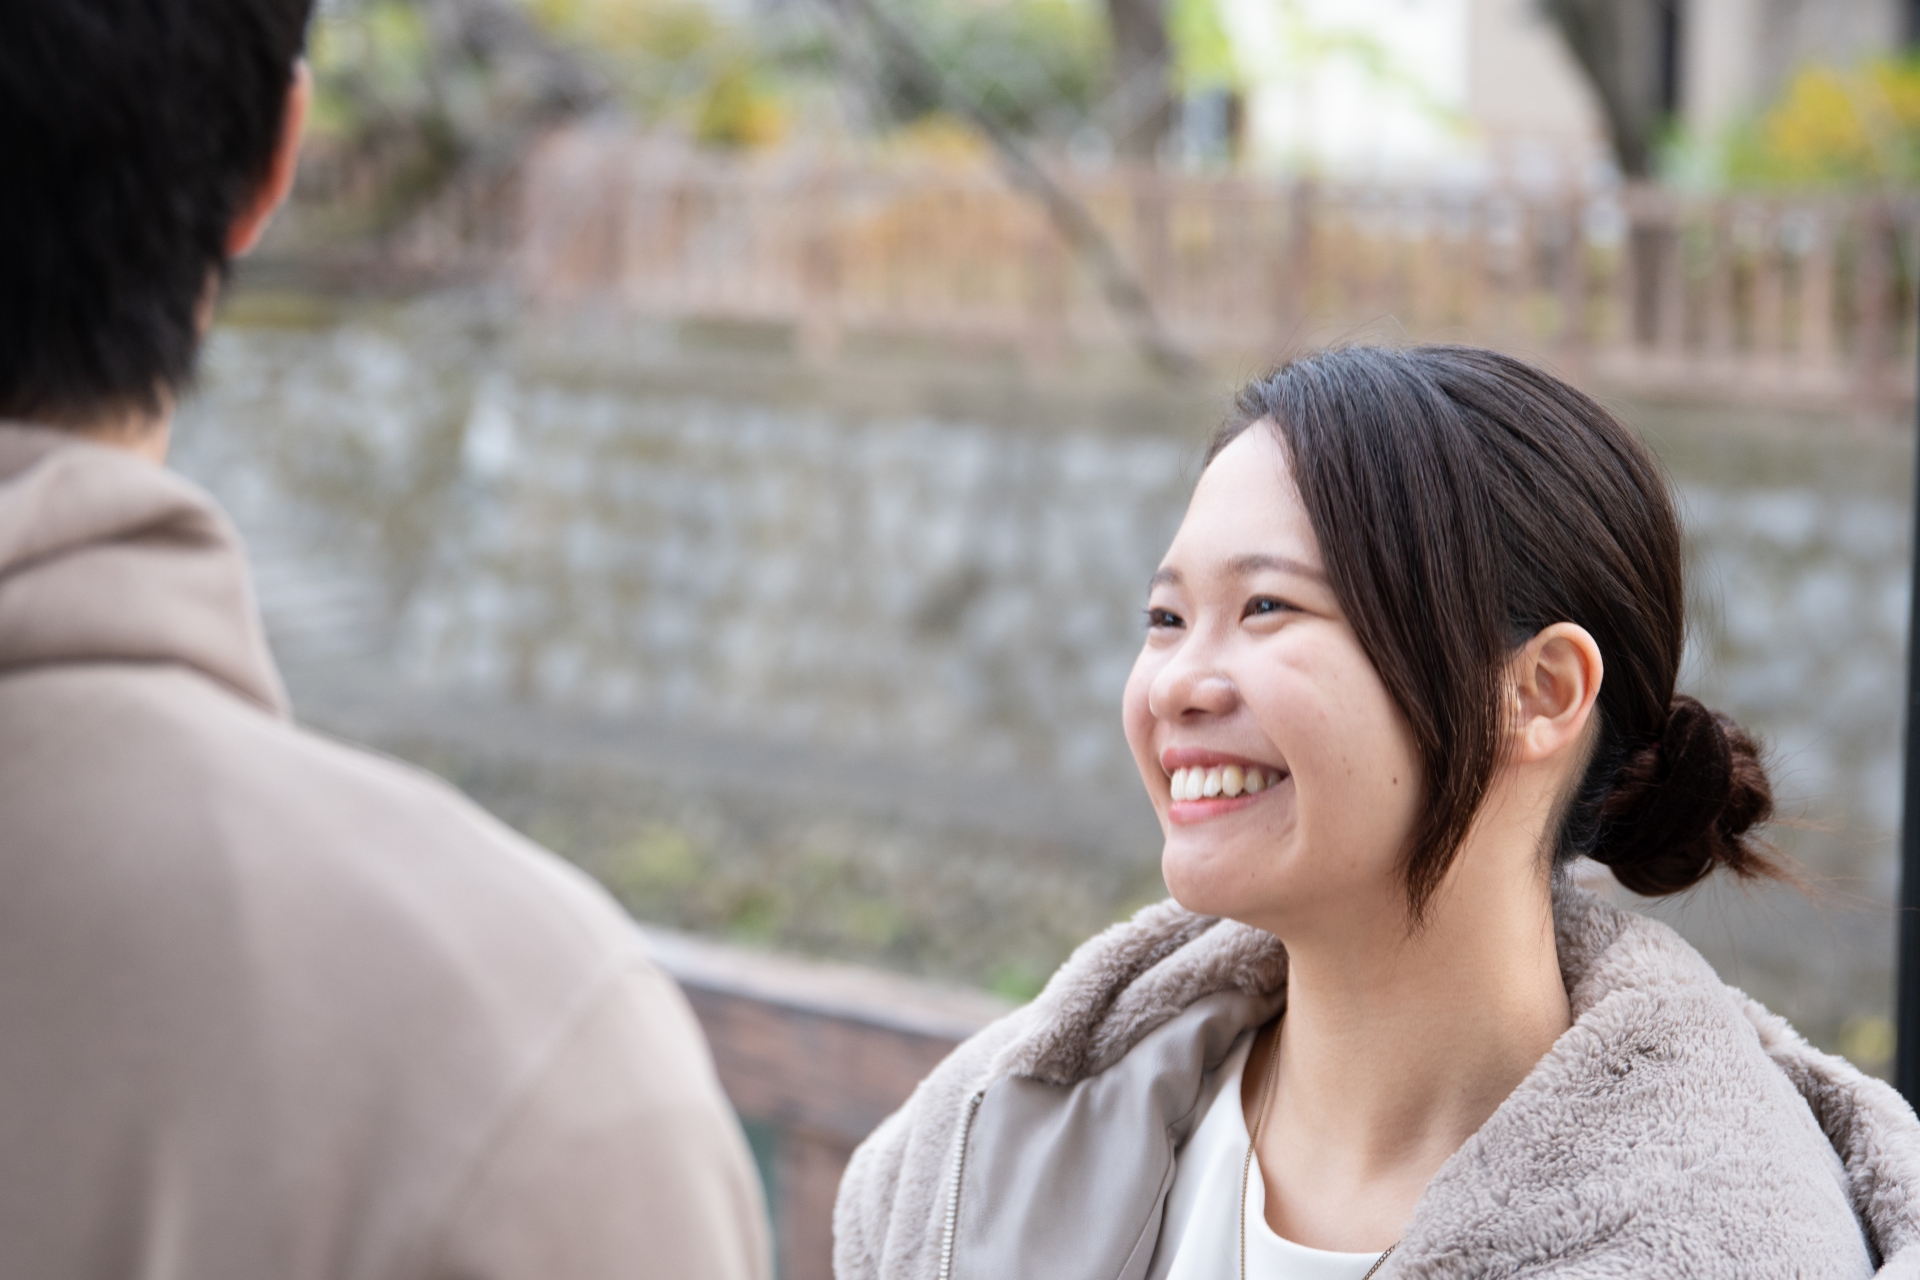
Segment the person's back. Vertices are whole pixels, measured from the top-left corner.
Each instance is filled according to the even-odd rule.
[[[209,497],[159,466],[173,390],[185,382],[224,257],[247,247],[285,188],[305,90],[292,71],[307,13],[299,0],[30,0],[0,12],[0,167],[16,179],[0,212],[0,612],[0,1277],[189,1276],[202,1280],[361,1277],[764,1277],[769,1269],[761,1200],[748,1155],[683,998],[646,960],[638,932],[599,888],[425,776],[295,728],[258,625],[237,541]]]

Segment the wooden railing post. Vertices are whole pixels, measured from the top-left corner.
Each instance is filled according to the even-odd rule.
[[[1857,231],[1859,246],[1856,256],[1853,291],[1855,344],[1853,390],[1855,412],[1874,417],[1886,410],[1890,397],[1893,318],[1890,314],[1894,296],[1891,216],[1883,200],[1877,200],[1862,208]]]
[[[1718,383],[1730,380],[1738,325],[1737,258],[1732,211],[1723,203],[1716,203],[1709,212],[1704,224],[1709,258],[1705,278],[1703,329],[1704,351],[1711,378]]]
[[[1631,191],[1622,195],[1621,210],[1623,220],[1612,282],[1613,319],[1611,344],[1614,349],[1614,367],[1620,373],[1630,377],[1642,365],[1641,355],[1650,325],[1645,299],[1651,278],[1645,259],[1649,249],[1641,205]]]
[[[1750,385],[1776,387],[1781,384],[1782,365],[1786,358],[1785,332],[1786,260],[1779,215],[1769,214],[1761,217],[1757,244],[1752,263],[1752,343],[1741,375]]]
[[[1676,378],[1684,364],[1687,344],[1686,311],[1688,282],[1685,249],[1685,226],[1683,212],[1670,204],[1657,227],[1655,257],[1655,322],[1653,346],[1657,354],[1663,378]]]
[[[828,364],[838,355],[842,339],[838,302],[840,274],[837,238],[839,225],[832,184],[823,177],[809,184],[801,204],[804,230],[800,250],[800,297],[795,329],[795,346],[800,357],[809,363]]]
[[[780,1201],[774,1213],[776,1236],[775,1244],[780,1280],[832,1280],[833,1214],[839,1186],[854,1149],[839,1136],[794,1125],[780,1134],[775,1184],[779,1187]]]
[[[1027,331],[1029,340],[1022,344],[1024,356],[1033,368],[1046,369],[1058,366],[1065,352],[1070,263],[1067,259],[1065,247],[1049,226],[1039,223],[1031,228],[1026,238]]]
[[[1797,290],[1799,330],[1798,350],[1805,377],[1824,386],[1845,385],[1839,375],[1835,334],[1835,276],[1837,268],[1831,219],[1823,217],[1813,223],[1807,249],[1799,256]]]
[[[1588,306],[1589,269],[1582,201],[1570,197],[1560,209],[1560,237],[1555,261],[1556,275],[1554,292],[1558,313],[1557,347],[1563,370],[1576,381],[1586,381],[1590,341]]]
[[[1138,169],[1129,173],[1129,184],[1133,190],[1132,231],[1132,257],[1142,285],[1150,297],[1161,301],[1168,296],[1174,272],[1170,230],[1171,191],[1168,179],[1156,170]]]
[[[1277,257],[1272,288],[1271,314],[1275,327],[1273,354],[1277,359],[1300,341],[1307,321],[1313,285],[1312,272],[1316,260],[1314,225],[1317,214],[1317,190],[1311,179],[1295,178],[1288,189],[1285,240]]]

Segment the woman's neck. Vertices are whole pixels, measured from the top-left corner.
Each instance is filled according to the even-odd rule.
[[[1251,1126],[1267,1052],[1277,1039],[1279,1061],[1259,1148],[1269,1222],[1281,1235],[1307,1246],[1348,1251],[1381,1250],[1398,1238],[1428,1180],[1487,1120],[1571,1023],[1555,948],[1548,886],[1531,876],[1496,884],[1469,884],[1470,875],[1449,881],[1431,905],[1425,927],[1409,936],[1403,922],[1314,931],[1287,940],[1290,964],[1286,1017],[1255,1049],[1244,1094]]]

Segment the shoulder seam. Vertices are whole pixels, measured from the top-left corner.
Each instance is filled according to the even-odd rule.
[[[466,1204],[484,1170],[565,1052],[612,995],[615,984],[628,973],[652,966],[636,935],[633,946],[586,984],[574,1006],[554,1022],[553,1030],[538,1052],[532,1054],[522,1075],[503,1090],[496,1112],[480,1127],[481,1136],[451,1182],[451,1188],[439,1210],[429,1217],[417,1265],[402,1265],[397,1274],[425,1280],[446,1252],[460,1208]]]

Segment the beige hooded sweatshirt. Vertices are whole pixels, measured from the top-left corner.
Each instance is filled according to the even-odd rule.
[[[214,502],[186,480],[138,458],[54,432],[0,425],[0,1277],[219,1280],[590,1280],[766,1277],[769,1269],[761,1196],[744,1143],[683,997],[645,957],[638,931],[590,880],[519,838],[431,777],[296,729],[260,629],[239,544]]]

